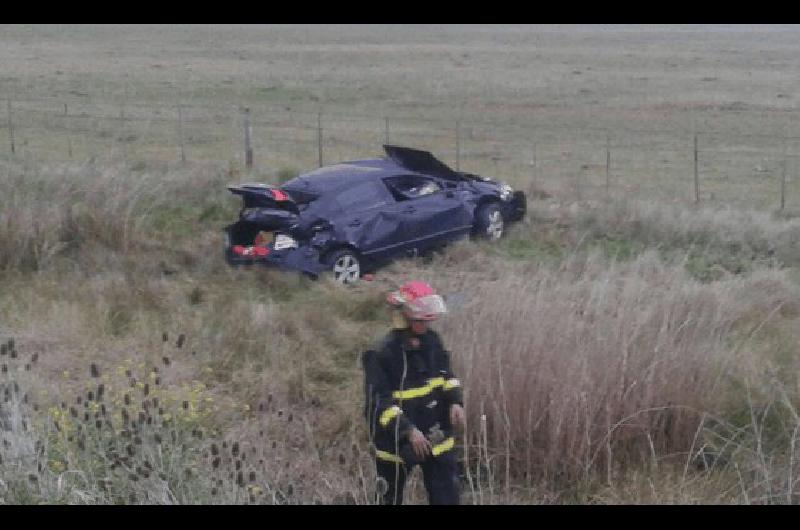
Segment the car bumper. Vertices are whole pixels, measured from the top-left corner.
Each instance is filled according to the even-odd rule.
[[[280,250],[271,250],[266,256],[260,257],[246,257],[237,255],[230,247],[226,248],[225,253],[226,261],[232,265],[252,265],[256,264],[288,271],[301,272],[316,277],[324,270],[324,266],[320,262],[319,252],[313,247],[306,245],[300,245],[299,247]]]
[[[519,221],[524,218],[527,208],[527,200],[523,191],[515,191],[510,200],[502,203],[502,212],[505,220],[511,222]]]

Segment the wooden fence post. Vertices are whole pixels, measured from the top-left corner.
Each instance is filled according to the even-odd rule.
[[[252,131],[250,116],[250,108],[244,108],[244,130],[245,152],[245,166],[249,169],[253,167],[253,153],[251,141]]]
[[[63,116],[65,119],[65,129],[67,132],[67,146],[68,156],[71,161],[73,157],[71,138],[69,134],[69,130],[67,124],[66,118],[68,117],[68,107],[67,103],[63,103],[64,112]]]
[[[785,156],[782,165],[782,176],[781,180],[780,203],[780,210],[783,211],[785,207],[786,182],[787,166],[787,159]]]
[[[181,163],[184,164],[186,163],[185,147],[183,130],[182,108],[179,104],[177,109],[178,113],[178,131],[180,147]]]
[[[698,144],[698,134],[696,131],[694,134],[694,185],[695,203],[699,203],[699,167]]]
[[[537,144],[534,142],[532,145],[532,167],[533,167],[532,171],[531,194],[532,199],[536,191],[537,177]]]
[[[10,143],[11,153],[12,155],[15,154],[15,143],[13,127],[12,112],[11,100],[8,98],[7,105],[8,127]]]
[[[124,159],[127,160],[128,158],[128,148],[126,135],[125,116],[125,108],[127,101],[127,83],[125,89],[125,94],[122,103],[120,107],[119,126],[119,135],[118,140],[122,145],[122,150]],[[113,136],[112,139],[113,142]]]
[[[321,113],[318,113],[318,164],[321,168],[323,164],[323,133],[322,124]]]
[[[460,172],[460,121],[456,120],[456,170]]]
[[[606,200],[610,199],[610,167],[611,163],[610,142],[610,132],[606,130],[606,194]]]

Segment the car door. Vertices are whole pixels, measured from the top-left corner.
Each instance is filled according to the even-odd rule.
[[[432,177],[417,175],[401,175],[384,179],[387,185],[402,205],[403,223],[403,234],[407,241],[406,248],[415,252],[422,252],[469,232],[472,224],[472,215],[455,193],[440,180]]]
[[[379,179],[365,181],[337,192],[335,199],[339,209],[336,222],[341,239],[354,246],[365,258],[375,261],[382,261],[404,251],[405,240],[402,223],[404,217],[402,207],[392,196]]]

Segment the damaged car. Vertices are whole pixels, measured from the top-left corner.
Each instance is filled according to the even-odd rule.
[[[384,145],[385,157],[351,161],[323,167],[298,176],[279,186],[257,183],[228,186],[229,191],[242,198],[242,207],[238,220],[226,227],[225,257],[231,265],[260,264],[301,272],[315,278],[329,270],[337,282],[348,284],[397,258],[420,255],[458,239],[470,236],[492,240],[501,238],[509,224],[523,219],[526,211],[526,197],[522,191],[514,191],[509,185],[488,178],[453,170],[428,152],[399,146]]]

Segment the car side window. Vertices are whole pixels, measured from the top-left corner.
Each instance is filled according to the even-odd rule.
[[[416,175],[399,175],[401,176],[390,177],[383,180],[397,201],[412,200],[432,194],[441,191],[442,187],[433,179]]]
[[[341,191],[335,197],[335,201],[343,211],[362,210],[386,204],[389,202],[385,193],[381,188],[379,183],[375,181],[367,181]]]

